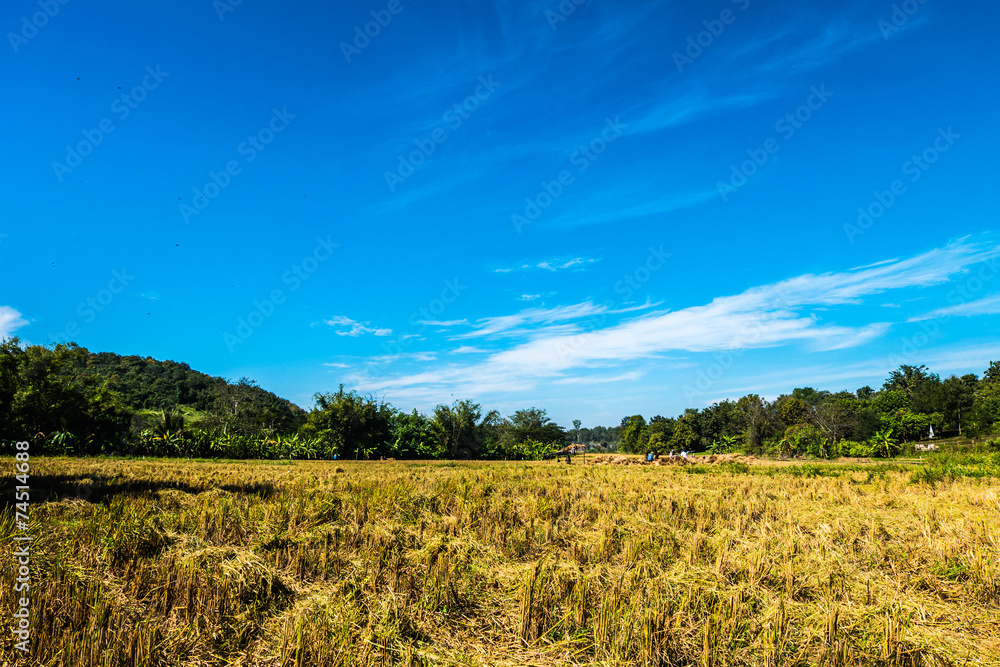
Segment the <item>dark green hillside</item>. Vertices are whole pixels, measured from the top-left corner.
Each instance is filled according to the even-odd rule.
[[[42,437],[50,444],[57,442],[68,451],[115,451],[135,432],[148,428],[163,430],[164,421],[182,425],[176,417],[183,413],[199,413],[201,427],[238,435],[265,435],[293,432],[305,422],[305,410],[244,378],[234,383],[193,370],[187,364],[105,352],[94,353],[73,343],[52,348],[35,345],[22,347],[16,338],[0,343],[0,442]]]

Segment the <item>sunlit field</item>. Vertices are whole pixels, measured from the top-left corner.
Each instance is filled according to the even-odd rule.
[[[936,464],[773,464],[754,461],[686,466],[601,465],[558,462],[226,462],[31,458],[32,665],[75,667],[131,665],[808,665],[1000,665],[1000,487],[997,454]],[[0,605],[7,620],[14,614],[15,558],[0,559]],[[16,531],[12,495],[5,503],[0,530],[7,546]],[[8,637],[1,661],[15,662]]]

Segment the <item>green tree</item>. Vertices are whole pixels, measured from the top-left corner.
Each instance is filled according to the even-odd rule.
[[[645,444],[645,438],[649,436],[645,431],[646,425],[646,421],[644,417],[640,415],[633,415],[628,417],[623,418],[622,423],[621,442],[620,446],[622,450],[628,453],[638,453],[644,450]]]
[[[328,457],[334,455],[367,458],[388,453],[393,442],[394,410],[391,406],[370,396],[362,396],[355,391],[345,392],[342,383],[336,393],[315,393],[315,406],[308,416],[305,431],[320,438],[324,447],[324,454]]]
[[[507,426],[512,440],[515,444],[520,444],[529,439],[544,443],[563,443],[566,439],[566,433],[564,429],[553,422],[546,414],[546,410],[534,408],[519,410],[509,417]]]
[[[973,415],[977,431],[981,433],[990,433],[1000,422],[1000,362],[991,360],[990,365],[977,385],[973,408]]]
[[[872,400],[871,404],[874,411],[879,414],[886,415],[895,413],[899,409],[909,408],[910,404],[909,397],[904,391],[896,389],[887,389],[877,393]]]
[[[699,441],[699,438],[691,425],[687,420],[682,419],[677,422],[668,444],[669,448],[679,451],[692,451]]]
[[[854,394],[846,391],[828,395],[825,399],[813,412],[810,420],[822,433],[825,439],[835,442],[845,438],[857,438],[859,432],[863,432],[865,438],[875,431],[871,428],[867,428],[867,424],[870,419],[866,419],[862,413],[866,408],[864,403],[856,398]],[[873,422],[878,423],[877,417]]]
[[[746,445],[749,451],[756,454],[763,450],[765,439],[774,434],[774,424],[777,416],[773,413],[772,405],[754,393],[740,398],[737,402],[737,408],[741,417]]]
[[[975,403],[976,391],[978,380],[977,375],[969,374],[960,378],[953,375],[942,382],[942,413],[947,424],[955,426],[961,436],[963,423],[963,418],[968,419]]]
[[[807,422],[810,415],[810,409],[808,404],[802,399],[791,396],[787,397],[783,397],[778,399],[778,413],[781,420],[786,426],[790,426]]]
[[[466,459],[478,457],[484,454],[491,455],[502,454],[505,448],[497,446],[501,435],[498,426],[502,420],[497,412],[492,411],[483,418],[481,405],[469,399],[455,401],[452,405],[437,405],[431,422],[440,455],[451,458]]]
[[[901,365],[898,370],[892,371],[882,388],[887,391],[902,391],[909,399],[927,383],[939,381],[938,376],[929,372],[926,366]]]
[[[820,430],[811,424],[798,423],[788,427],[785,431],[783,440],[787,443],[791,454],[798,455],[807,455],[815,457],[826,457],[828,453],[825,448],[823,434]]]
[[[743,435],[742,417],[736,403],[729,400],[715,403],[701,410],[698,416],[698,433],[701,439],[700,449],[718,449],[718,442],[725,442],[727,438],[739,438]]]
[[[399,412],[395,415],[393,426],[392,442],[388,450],[394,458],[426,458],[434,456],[436,452],[435,438],[432,421],[415,409],[411,413]]]
[[[801,400],[808,405],[813,406],[817,406],[824,402],[829,395],[829,392],[824,390],[817,390],[811,387],[794,388],[790,397]]]
[[[291,432],[297,429],[301,422],[290,408],[289,402],[259,387],[254,381],[244,377],[235,383],[223,382],[216,384],[212,392],[214,399],[211,408],[213,414],[206,426],[219,428],[225,433],[241,435],[257,435],[269,437],[278,432]]]
[[[662,452],[668,448],[669,440],[662,432],[655,432],[650,435],[645,448],[647,452]]]
[[[888,429],[877,432],[869,442],[873,456],[886,458],[890,458],[898,453],[899,447],[894,437],[891,429]]]
[[[128,438],[133,412],[121,403],[119,396],[96,377],[80,374],[79,369],[88,352],[75,344],[59,344],[51,348],[36,345],[20,348],[15,338],[0,345],[0,399],[6,408],[0,416],[0,439],[8,441],[34,438],[46,448],[59,439],[55,450],[64,453],[92,454],[118,451]]]

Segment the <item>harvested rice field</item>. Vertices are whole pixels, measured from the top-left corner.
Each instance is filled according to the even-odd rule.
[[[383,665],[999,665],[1000,661],[1000,487],[991,459],[944,475],[904,464],[775,464],[747,459],[668,465],[611,465],[575,456],[572,466],[563,462],[242,462],[32,458],[30,485],[30,663],[18,663],[9,634],[0,663],[74,667],[153,665],[272,666]],[[0,559],[0,608],[7,619],[14,617],[17,558]],[[0,531],[7,546],[18,533],[12,492],[0,516]]]

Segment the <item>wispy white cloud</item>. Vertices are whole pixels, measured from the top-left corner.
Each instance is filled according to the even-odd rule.
[[[528,340],[469,365],[448,367],[379,380],[378,388],[405,393],[447,389],[471,395],[480,391],[502,391],[501,387],[533,387],[542,381],[562,380],[588,369],[618,369],[627,362],[651,358],[661,358],[672,352],[698,353],[787,346],[799,343],[819,352],[860,346],[885,334],[891,324],[873,321],[856,327],[824,322],[811,311],[823,306],[861,304],[863,298],[890,290],[944,284],[971,264],[1000,255],[1000,247],[959,241],[940,249],[864,269],[803,275],[750,289],[732,296],[717,297],[707,304],[670,311],[647,312],[628,320],[597,327],[606,310],[603,306],[587,303],[544,309],[527,309],[513,315],[487,318],[474,324],[474,331],[453,338],[485,337],[495,339],[526,335]],[[573,320],[590,317],[586,330]]]
[[[856,267],[852,267],[849,271],[854,271],[871,268],[899,261],[898,258],[892,258],[894,259],[883,260],[865,265]]]
[[[369,333],[382,337],[392,335],[392,330],[388,328],[374,327],[370,327],[368,322],[359,322],[345,316],[335,316],[322,322],[332,327],[350,327],[347,329],[336,330],[334,333],[340,336],[356,337],[364,334]]]
[[[598,259],[577,257],[566,260],[546,260],[535,263],[524,263],[515,268],[498,268],[493,271],[497,273],[506,273],[523,270],[544,270],[553,272],[568,269],[574,267],[583,267],[589,264],[597,263]]]
[[[822,28],[808,38],[801,40],[800,35],[810,33],[805,30],[788,31],[776,42],[775,57],[764,59],[757,68],[760,73],[771,76],[777,73],[787,76],[818,68],[835,61],[847,53],[865,45],[881,40],[881,34],[868,26],[858,25],[845,20],[832,21],[823,18],[824,23]]]
[[[560,385],[566,385],[583,384],[585,385],[610,383],[628,381],[634,381],[640,379],[644,374],[640,371],[631,371],[608,377],[600,377],[580,376],[566,377],[553,380],[551,384]]]
[[[462,345],[452,351],[451,349],[451,354],[464,354],[483,353],[487,351],[475,346]]]
[[[484,318],[474,322],[472,331],[456,335],[452,339],[461,339],[482,337],[491,338],[512,337],[523,336],[536,331],[539,325],[548,325],[595,316],[606,312],[607,308],[602,305],[596,305],[590,302],[549,308],[534,308],[523,310],[517,314]]]
[[[30,323],[23,318],[20,312],[9,306],[0,306],[0,338],[8,338],[18,329]]]
[[[464,319],[459,319],[457,320],[438,321],[434,320],[422,320],[417,323],[419,324],[429,326],[450,327],[469,324],[468,320]]]
[[[637,133],[659,131],[676,127],[719,114],[750,108],[777,97],[777,91],[762,89],[749,93],[714,96],[704,91],[692,92],[678,98],[666,96],[669,101],[650,106],[645,106],[631,110],[625,114],[627,118],[636,118],[629,125],[629,133]]]
[[[954,316],[961,317],[970,317],[984,315],[1000,314],[1000,294],[995,294],[984,298],[937,309],[926,314],[909,318],[909,323]]]
[[[518,298],[523,301],[530,301],[539,299],[542,296],[539,294],[523,294]]]

